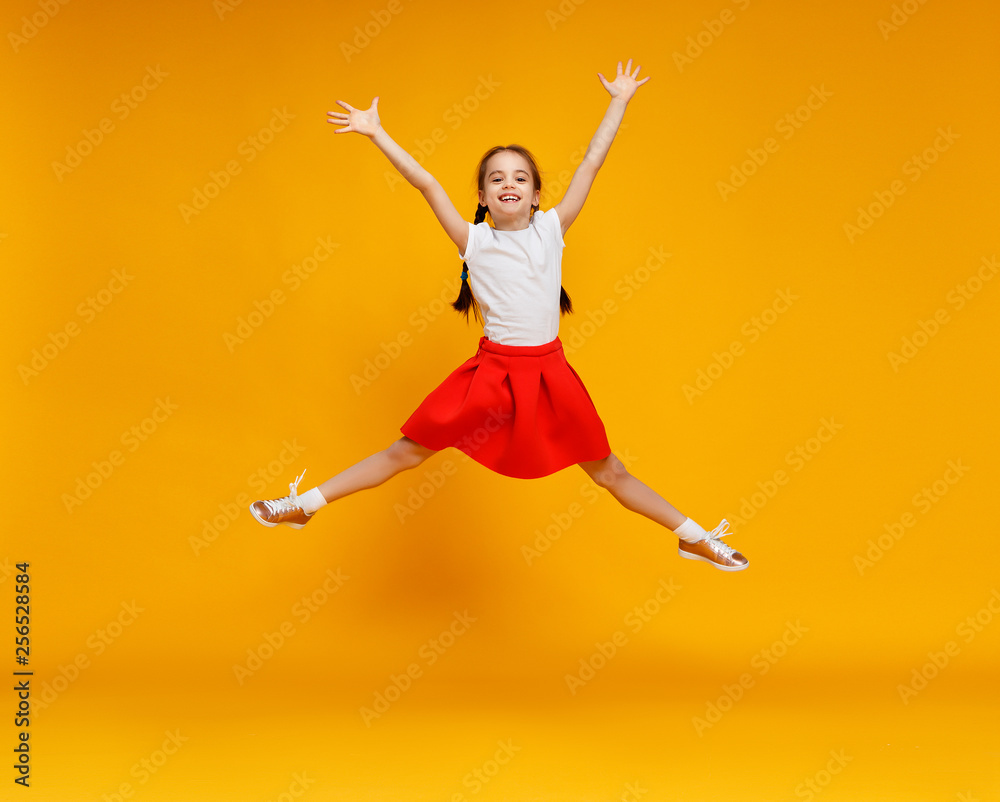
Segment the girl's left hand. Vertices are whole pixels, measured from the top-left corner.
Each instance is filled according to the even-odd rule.
[[[613,98],[621,98],[627,103],[636,92],[637,88],[649,80],[651,76],[647,76],[640,81],[634,80],[642,66],[638,64],[633,72],[631,59],[629,59],[624,74],[620,60],[617,65],[617,74],[614,81],[609,83],[601,73],[597,73],[602,83]]]

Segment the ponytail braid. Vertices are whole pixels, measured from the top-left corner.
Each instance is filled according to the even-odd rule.
[[[472,293],[468,278],[468,265],[463,261],[462,283],[458,297],[452,305],[455,310],[464,314],[468,322],[470,307],[477,322],[482,323],[480,308]],[[486,205],[480,204],[477,207],[474,221],[476,225],[484,221],[488,210]]]
[[[560,292],[560,310],[561,314],[573,313],[572,305],[572,301],[565,290],[561,285]]]

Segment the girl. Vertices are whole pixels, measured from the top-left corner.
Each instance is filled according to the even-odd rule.
[[[649,76],[637,82],[630,58],[624,72],[619,61],[614,82],[597,73],[611,97],[609,107],[561,201],[546,212],[540,210],[541,179],[533,156],[520,145],[496,146],[483,155],[478,168],[478,204],[474,224],[464,221],[439,183],[382,129],[376,96],[366,112],[337,100],[348,113],[328,111],[328,122],[342,126],[335,133],[355,132],[369,137],[397,169],[424,196],[463,260],[461,291],[453,306],[468,318],[470,307],[485,329],[477,352],[431,392],[400,429],[404,437],[299,496],[296,491],[304,473],[289,485],[291,494],[282,498],[256,501],[249,507],[255,519],[266,526],[282,524],[301,529],[322,506],[362,489],[378,486],[401,471],[415,468],[442,448],[455,447],[492,470],[511,477],[530,478],[548,475],[575,463],[626,507],[677,533],[681,557],[705,561],[724,571],[744,570],[749,561],[719,539],[729,533],[726,519],[709,533],[628,472],[610,448],[602,422],[579,376],[566,360],[558,334],[560,314],[572,311],[571,301],[561,285],[561,259],[565,232],[577,217],[622,120],[628,102]]]

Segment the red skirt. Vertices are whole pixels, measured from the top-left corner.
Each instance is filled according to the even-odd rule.
[[[581,379],[567,361],[559,338],[540,346],[513,346],[496,344],[482,336],[477,354],[461,365],[426,397],[400,429],[403,435],[432,450],[455,446],[474,460],[500,474],[518,478],[538,478],[580,462],[602,459],[612,453],[603,424]]]

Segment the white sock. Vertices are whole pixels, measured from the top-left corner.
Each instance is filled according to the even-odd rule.
[[[690,518],[686,518],[684,522],[673,531],[682,540],[689,543],[695,543],[704,539],[709,534],[702,527]]]
[[[317,486],[298,496],[298,503],[307,514],[313,514],[328,503]]]

